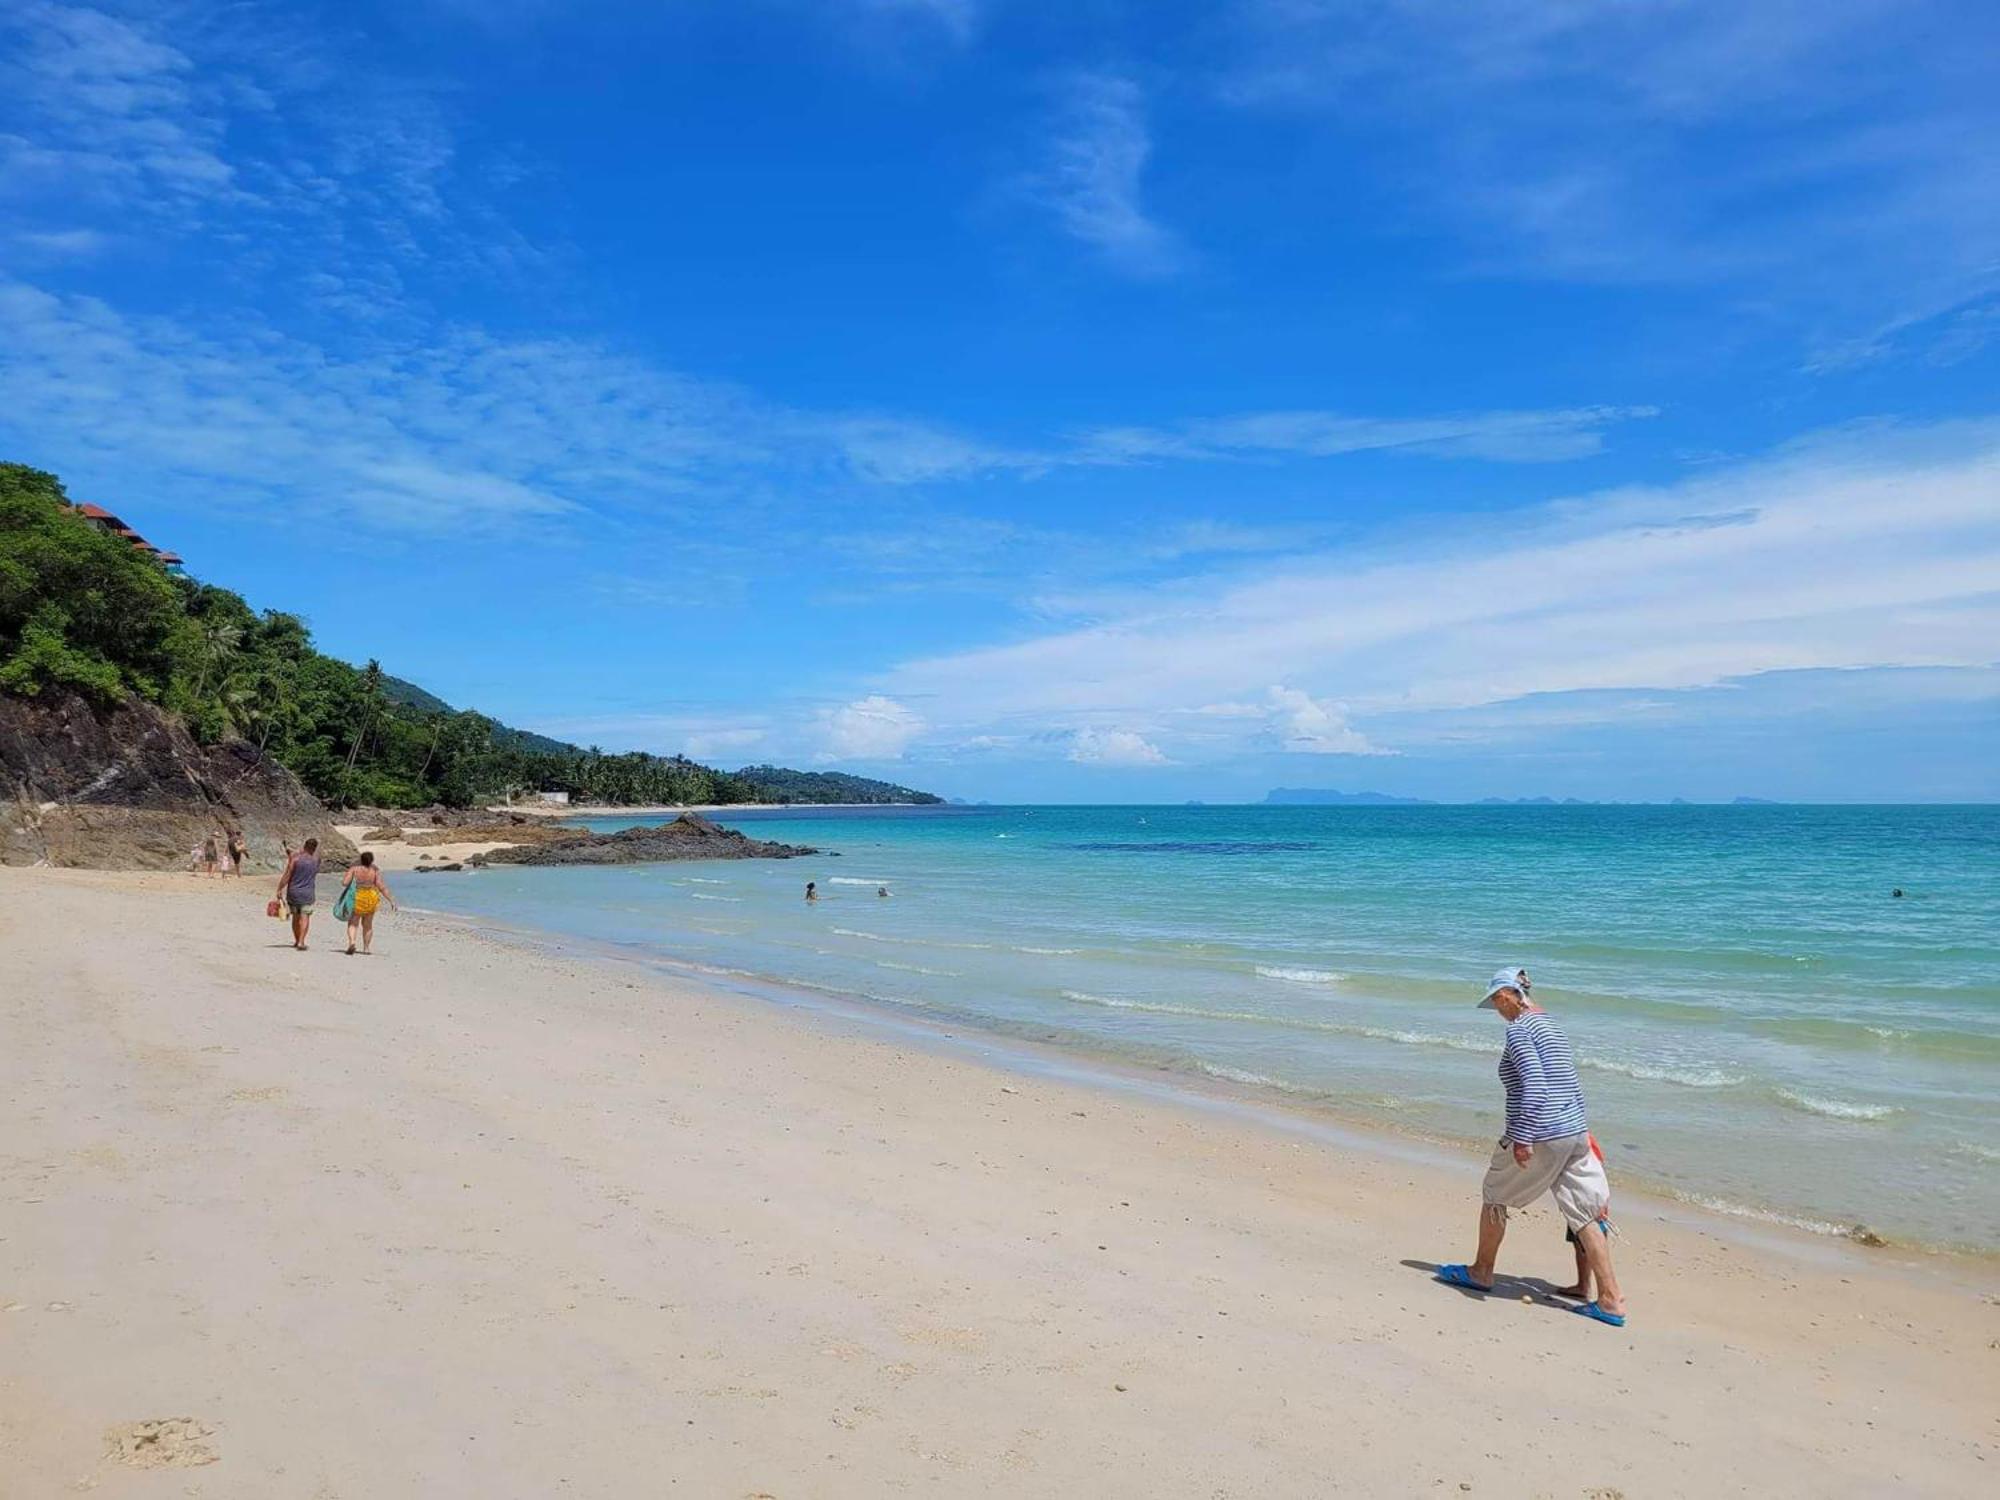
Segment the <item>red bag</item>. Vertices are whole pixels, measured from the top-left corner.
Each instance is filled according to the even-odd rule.
[[[267,917],[278,918],[283,914],[280,901],[272,898],[267,904]]]

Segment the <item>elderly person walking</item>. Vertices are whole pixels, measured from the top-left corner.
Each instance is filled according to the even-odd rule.
[[[1608,1241],[1609,1184],[1602,1163],[1592,1151],[1581,1088],[1568,1039],[1546,1012],[1532,1001],[1524,969],[1509,967],[1496,973],[1479,1005],[1497,1011],[1508,1024],[1499,1072],[1506,1094],[1506,1131],[1497,1146],[1484,1178],[1477,1253],[1473,1263],[1439,1266],[1437,1280],[1481,1293],[1492,1290],[1495,1264],[1510,1208],[1526,1207],[1548,1192],[1575,1236],[1596,1281],[1599,1297],[1573,1310],[1614,1327],[1625,1324],[1625,1304],[1613,1270]]]

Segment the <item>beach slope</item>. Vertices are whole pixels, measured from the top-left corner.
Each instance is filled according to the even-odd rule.
[[[0,868],[0,1496],[690,1496],[1965,1495],[1995,1483],[1996,1293],[1990,1267],[1747,1232],[1620,1197],[1632,1327],[1618,1333],[1572,1315],[1523,1280],[1484,1300],[1433,1285],[1430,1264],[1467,1255],[1480,1166],[1344,1146],[1244,1113],[1010,1065],[999,1044],[964,1047],[846,1016],[710,990],[627,963],[490,939],[420,914],[386,916],[374,958],[346,958],[326,917],[304,955],[262,913],[264,882]],[[1546,1212],[1519,1216],[1502,1270],[1566,1280],[1561,1231]]]

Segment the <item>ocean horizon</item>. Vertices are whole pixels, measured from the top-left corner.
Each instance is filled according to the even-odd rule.
[[[2000,806],[1598,804],[1335,806],[1262,805],[723,809],[716,821],[826,851],[811,858],[617,867],[497,867],[402,887],[405,897],[436,910],[586,938],[731,975],[788,984],[1226,1083],[1344,1118],[1439,1139],[1479,1143],[1498,1133],[1500,1023],[1473,1005],[1495,966],[1522,963],[1577,1047],[1590,1113],[1614,1176],[1715,1210],[1834,1235],[1866,1229],[1897,1242],[1991,1254],[2000,1239]],[[600,831],[663,820],[609,812],[576,819]]]

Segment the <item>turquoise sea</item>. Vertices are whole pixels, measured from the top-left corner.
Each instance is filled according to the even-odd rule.
[[[2000,807],[1118,807],[744,811],[718,820],[827,852],[811,859],[614,868],[500,868],[444,879],[403,880],[403,894],[425,907],[628,945],[665,960],[800,985],[1267,1091],[1297,1105],[1454,1140],[1487,1141],[1498,1132],[1500,1022],[1472,1005],[1499,964],[1527,965],[1539,999],[1567,1025],[1582,1063],[1591,1118],[1614,1174],[1723,1210],[1839,1234],[1860,1223],[1896,1240],[1990,1251],[2000,1249]],[[801,900],[811,878],[825,899]]]

